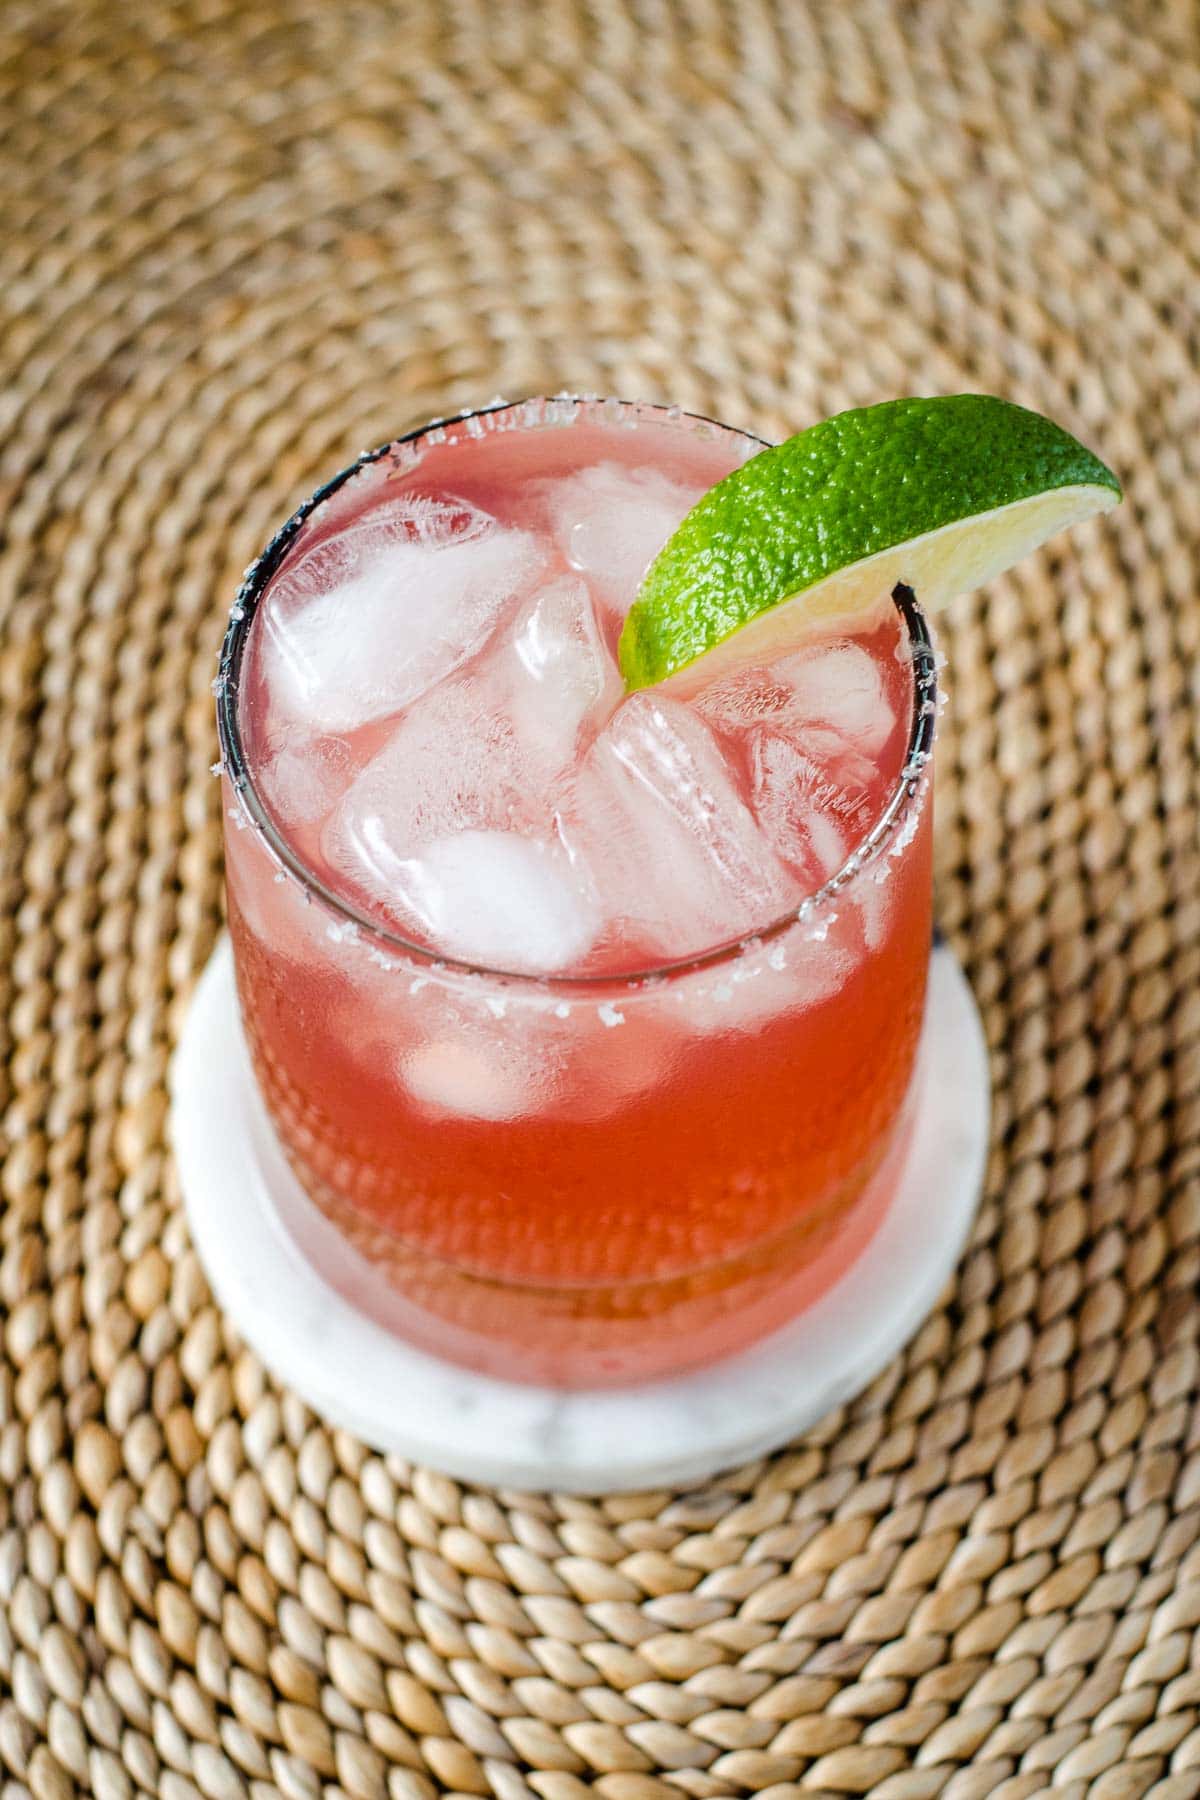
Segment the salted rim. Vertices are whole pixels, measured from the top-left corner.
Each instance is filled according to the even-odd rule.
[[[246,572],[236,596],[222,644],[214,688],[222,770],[228,775],[240,804],[274,861],[339,921],[348,937],[362,936],[434,971],[478,976],[530,990],[587,992],[641,984],[734,961],[813,918],[820,908],[877,860],[919,799],[933,745],[936,718],[937,674],[935,654],[925,615],[910,587],[897,583],[891,597],[906,626],[911,651],[913,708],[904,763],[883,809],[835,874],[761,929],[725,940],[700,954],[662,962],[648,968],[583,975],[539,974],[497,968],[438,953],[390,929],[328,886],[296,852],[262,796],[244,750],[237,712],[242,662],[257,607],[304,525],[318,508],[361,471],[435,433],[472,420],[493,420],[485,429],[494,430],[505,413],[519,429],[560,429],[576,422],[582,407],[595,422],[619,425],[649,415],[661,421],[724,432],[766,449],[772,446],[756,435],[674,406],[563,393],[555,397],[496,402],[430,421],[362,455],[311,494],[281,527]]]

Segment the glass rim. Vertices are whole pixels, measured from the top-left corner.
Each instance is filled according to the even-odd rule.
[[[694,971],[716,968],[803,925],[878,860],[921,795],[935,735],[938,683],[935,651],[925,615],[912,588],[898,582],[889,595],[907,630],[913,679],[910,729],[900,773],[874,823],[857,840],[836,872],[760,928],[739,934],[697,954],[660,961],[647,968],[569,975],[504,969],[442,953],[405,937],[329,887],[296,850],[261,794],[243,744],[238,709],[242,663],[258,606],[305,524],[323,504],[361,472],[439,429],[552,404],[595,407],[605,417],[652,414],[669,423],[688,423],[737,436],[764,449],[773,445],[749,431],[660,402],[613,400],[590,394],[562,393],[553,397],[501,400],[428,421],[359,456],[313,492],[282,525],[246,571],[236,595],[222,643],[215,689],[221,772],[227,776],[256,836],[284,873],[297,880],[306,898],[324,906],[347,937],[363,937],[435,973],[478,977],[531,990],[572,990],[581,995],[616,987],[629,988]],[[550,428],[545,416],[524,421],[526,429]]]

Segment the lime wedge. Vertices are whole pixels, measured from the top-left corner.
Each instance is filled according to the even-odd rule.
[[[684,690],[733,663],[772,660],[820,624],[865,613],[902,580],[928,609],[994,577],[1059,530],[1117,504],[1122,492],[1113,473],[1066,431],[1039,414],[990,396],[969,395],[900,399],[839,414],[754,457],[703,495],[652,563],[626,621],[619,645],[620,665],[629,691],[672,678]]]

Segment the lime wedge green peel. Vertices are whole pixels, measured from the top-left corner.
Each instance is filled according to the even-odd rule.
[[[709,680],[727,664],[769,660],[803,639],[816,625],[853,617],[872,608],[900,581],[911,587],[927,610],[993,578],[1061,529],[1117,504],[1122,492],[1113,472],[1064,430],[1039,414],[990,396],[970,395],[900,399],[839,414],[750,459],[702,497],[651,564],[621,635],[619,661],[629,691],[676,677],[678,687]]]

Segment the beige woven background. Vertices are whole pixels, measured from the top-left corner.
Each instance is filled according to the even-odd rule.
[[[886,1800],[1200,1795],[1200,391],[1198,345],[1200,20],[1194,4],[865,0],[424,0],[10,0],[0,6],[2,844],[3,1202],[0,1272],[0,1796],[421,1800],[442,1791],[547,1800],[863,1794]],[[164,1134],[166,1069],[190,989],[220,927],[220,842],[209,678],[236,575],[295,502],[353,452],[436,410],[561,385],[677,400],[771,434],[894,392],[988,388],[1049,411],[1096,446],[1128,480],[1123,510],[1032,561],[946,625],[953,703],[940,748],[939,913],[984,1006],[997,1086],[994,1161],[974,1244],[942,1309],[867,1396],[789,1450],[695,1493],[592,1502],[481,1492],[371,1454],[281,1393],[222,1323],[186,1239]]]

